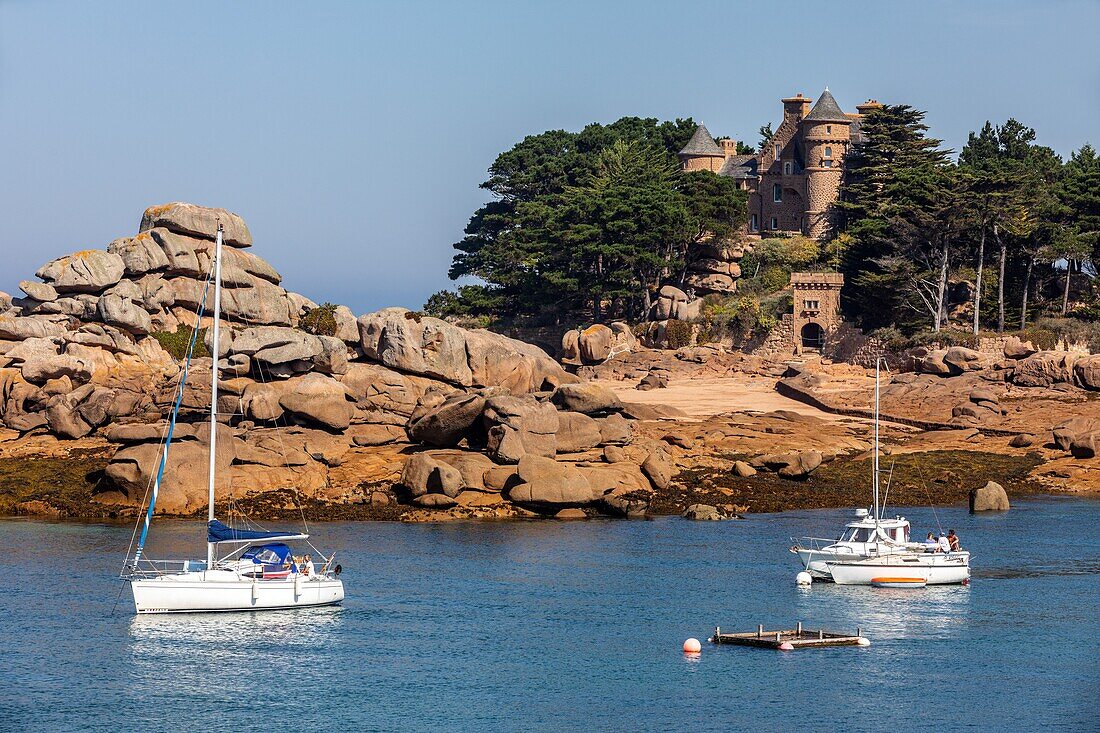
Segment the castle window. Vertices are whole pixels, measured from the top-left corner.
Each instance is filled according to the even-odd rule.
[[[784,175],[791,175],[792,171],[792,162],[785,162],[783,167],[784,171]]]
[[[824,149],[824,158],[828,159],[832,159],[832,150],[831,146],[826,146]]]
[[[781,156],[781,146],[777,144],[775,145],[774,146],[774,156],[777,161]]]
[[[773,202],[782,202],[782,188],[781,184],[773,184]]]
[[[828,168],[834,167],[833,166],[833,161],[828,159],[822,161],[822,163],[823,167]]]
[[[779,230],[778,218],[773,216],[770,221],[770,228],[773,230]]]
[[[817,300],[806,300],[804,303],[804,309],[810,311],[816,311],[820,310],[820,302]]]
[[[751,215],[750,226],[751,231],[758,231],[758,217],[755,213]]]
[[[827,134],[831,134],[831,125],[826,125],[826,132]]]

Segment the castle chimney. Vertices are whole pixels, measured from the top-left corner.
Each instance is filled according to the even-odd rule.
[[[737,141],[729,138],[724,138],[718,141],[724,156],[727,159],[737,154]]]
[[[865,115],[875,109],[880,109],[883,105],[876,100],[873,99],[869,99],[864,103],[857,105],[857,110],[860,115]]]
[[[792,117],[797,121],[802,119],[809,111],[812,104],[812,100],[803,96],[800,92],[792,97],[781,99],[784,107],[784,119]]]

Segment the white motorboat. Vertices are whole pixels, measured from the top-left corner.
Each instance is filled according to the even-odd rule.
[[[138,614],[261,610],[324,606],[338,603],[344,599],[344,585],[338,577],[341,567],[315,549],[320,567],[316,567],[309,556],[295,556],[287,542],[308,542],[309,535],[303,532],[271,531],[230,527],[215,519],[216,438],[219,369],[212,368],[209,447],[209,480],[206,560],[159,561],[145,558],[143,554],[168,456],[198,332],[196,327],[189,344],[155,479],[151,488],[133,558],[127,562],[122,576],[130,582],[136,610]],[[219,225],[211,270],[197,314],[200,324],[204,313],[207,293],[213,283],[212,354],[219,354],[219,322],[221,311],[221,272],[223,233]]]
[[[910,522],[903,516],[875,519],[871,509],[856,509],[855,520],[847,524],[839,539],[804,537],[797,540],[790,552],[797,554],[805,570],[817,580],[830,580],[828,562],[858,560],[907,550],[910,545]]]
[[[833,581],[840,585],[874,585],[876,581],[914,579],[922,581],[928,585],[961,584],[968,582],[970,577],[969,564],[970,553],[965,551],[944,552],[922,551],[908,551],[859,560],[828,562],[827,566]]]
[[[843,584],[870,584],[876,577],[921,578],[928,584],[959,583],[969,579],[969,552],[926,552],[924,544],[910,542],[910,523],[904,516],[884,517],[885,498],[880,502],[879,428],[880,418],[880,360],[876,360],[872,484],[872,508],[856,510],[856,520],[847,524],[840,538],[836,541],[809,537],[796,540],[790,551],[798,556],[805,570],[814,580],[833,581]],[[838,571],[845,580],[835,577]],[[889,484],[887,480],[886,491],[888,496]],[[960,576],[960,563],[964,574]]]
[[[876,363],[872,490],[873,500],[871,509],[856,509],[856,520],[847,524],[839,539],[832,540],[820,538],[806,537],[796,540],[790,551],[798,556],[805,570],[816,580],[831,580],[829,563],[843,561],[856,561],[909,550],[910,534],[910,524],[905,518],[899,515],[891,519],[882,517],[886,502],[879,502],[880,477],[879,462],[880,449],[879,434],[880,359]]]

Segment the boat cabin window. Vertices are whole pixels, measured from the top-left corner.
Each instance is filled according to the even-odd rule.
[[[250,550],[247,554],[258,564],[281,564],[282,561],[278,554],[269,548],[261,548],[258,552]]]
[[[850,530],[848,536],[844,538],[845,541],[852,542],[867,542],[871,541],[874,535],[874,528],[861,528],[857,527]]]

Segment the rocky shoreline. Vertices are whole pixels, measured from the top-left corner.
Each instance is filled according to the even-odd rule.
[[[559,362],[535,346],[485,330],[469,330],[398,307],[357,316],[344,306],[321,306],[283,287],[280,273],[248,250],[253,241],[242,218],[223,210],[176,203],[147,209],[134,236],[53,260],[21,285],[26,297],[0,299],[0,514],[119,519],[136,515],[147,493],[181,375],[179,354],[168,351],[210,320],[197,318],[217,224],[226,226],[225,315],[221,353],[193,359],[157,512],[187,517],[205,512],[210,371],[219,371],[219,499],[258,518],[296,518],[301,504],[311,518],[425,521],[679,514],[694,504],[707,503],[727,513],[865,504],[872,378],[866,369],[816,360],[771,360],[704,344],[673,351],[642,348],[624,323],[566,332]],[[1015,494],[1100,491],[1096,443],[1100,435],[1100,356],[1040,351],[1017,340],[995,356],[958,348],[909,354],[883,387],[884,441],[903,474],[891,503],[954,503],[993,477]]]

